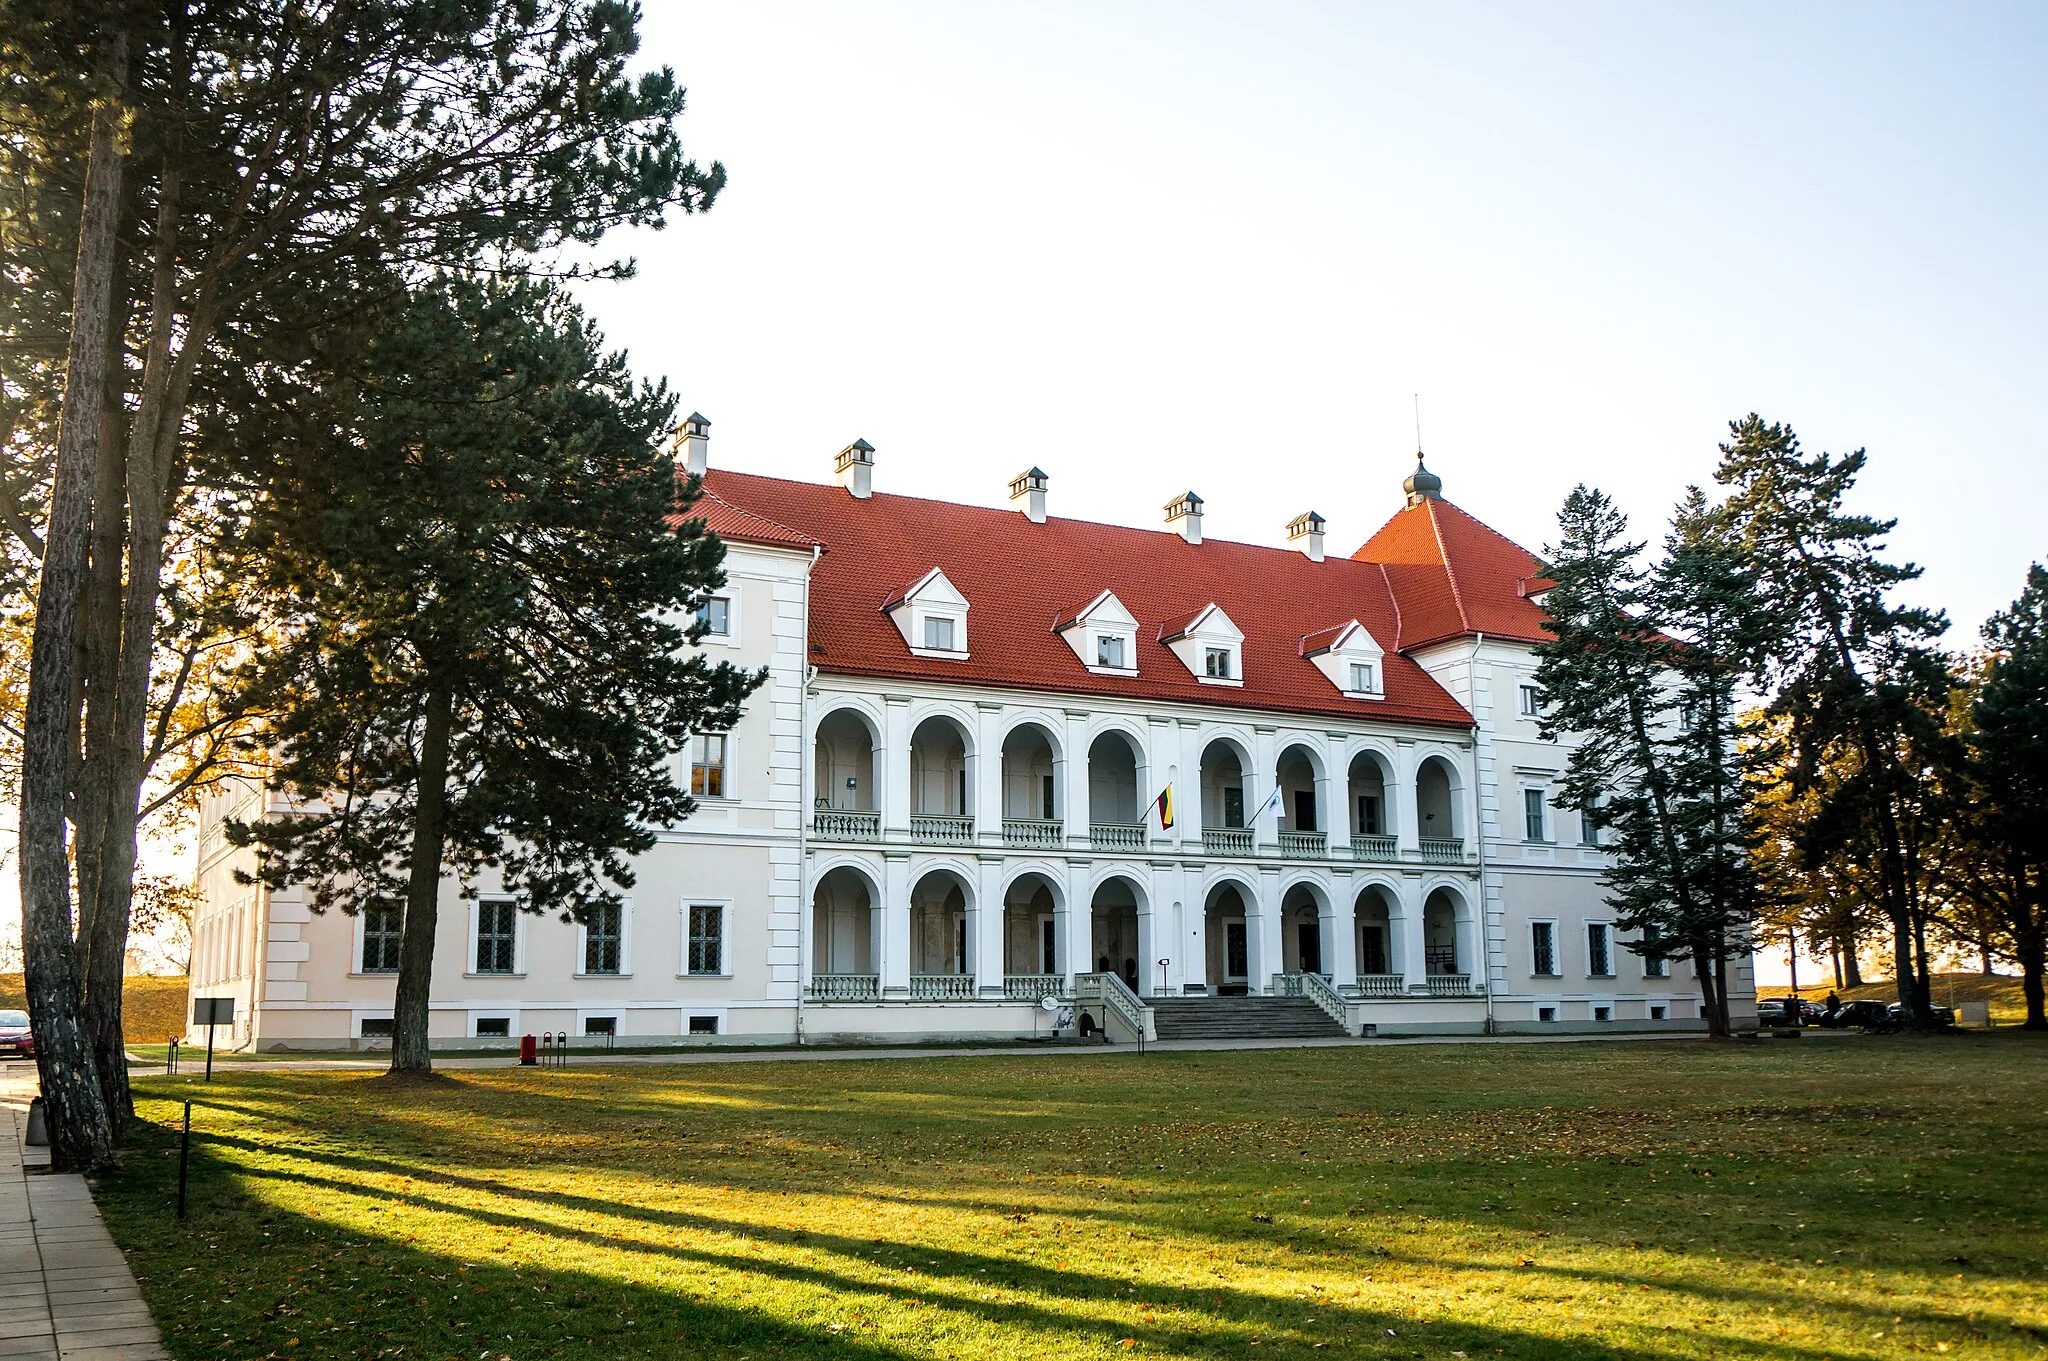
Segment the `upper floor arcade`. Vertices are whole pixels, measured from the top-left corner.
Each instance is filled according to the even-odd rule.
[[[1344,730],[1227,712],[1169,713],[1096,703],[1084,708],[1031,697],[1009,701],[988,693],[887,693],[826,683],[810,699],[807,740],[812,798],[809,833],[819,841],[1249,858],[1467,865],[1477,810],[1472,742],[1464,731],[1360,724]]]

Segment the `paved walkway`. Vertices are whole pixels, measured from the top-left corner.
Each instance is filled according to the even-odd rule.
[[[48,1149],[24,1147],[28,1105],[37,1088],[34,1065],[15,1062],[0,1071],[0,1359],[27,1361],[151,1361],[169,1356],[123,1256],[112,1241],[81,1177],[47,1173]]]

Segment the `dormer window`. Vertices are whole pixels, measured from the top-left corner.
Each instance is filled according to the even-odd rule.
[[[1219,606],[1209,604],[1180,622],[1162,627],[1159,640],[1171,650],[1194,677],[1203,684],[1237,687],[1243,685],[1242,633]]]
[[[968,653],[967,623],[970,604],[939,568],[934,568],[912,585],[892,595],[882,604],[882,610],[896,625],[913,655],[946,660],[964,660]]]
[[[1103,591],[1085,605],[1055,617],[1053,631],[1063,637],[1089,672],[1104,675],[1133,676],[1137,674],[1136,649],[1137,621],[1111,591]]]
[[[1301,654],[1314,664],[1346,698],[1361,700],[1380,700],[1384,698],[1384,652],[1378,643],[1357,619],[1302,638]]]

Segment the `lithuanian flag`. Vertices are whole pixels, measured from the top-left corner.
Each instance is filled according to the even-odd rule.
[[[1173,789],[1171,783],[1168,783],[1154,801],[1154,810],[1159,820],[1162,829],[1171,829],[1174,824],[1173,799]]]

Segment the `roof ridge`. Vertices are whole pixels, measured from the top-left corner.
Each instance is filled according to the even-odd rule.
[[[869,499],[898,501],[984,513],[1004,519],[1018,513],[1008,508],[876,490]],[[1183,537],[1177,530],[1142,526],[1073,516],[1049,516],[1050,520],[1177,542]],[[1299,548],[1229,539],[1204,534],[1203,544],[1293,557],[1300,554]],[[713,474],[743,477],[813,489],[831,489],[835,484],[732,469],[713,469]],[[1330,555],[1324,562],[1363,561],[1348,555]],[[805,532],[786,526],[778,526],[797,534]],[[722,503],[744,510],[721,497]],[[704,488],[710,493],[708,479]],[[768,523],[777,523],[761,516]]]
[[[1461,626],[1465,632],[1473,632],[1458,579],[1458,574],[1452,563],[1450,553],[1443,537],[1442,527],[1438,520],[1435,507],[1439,498],[1426,498],[1424,503],[1428,508],[1429,520],[1457,612]]]
[[[1378,567],[1387,596],[1394,613],[1395,625],[1394,650],[1399,653],[1403,648],[1404,624],[1398,594],[1393,587],[1384,562],[1375,562],[1374,565]]]

